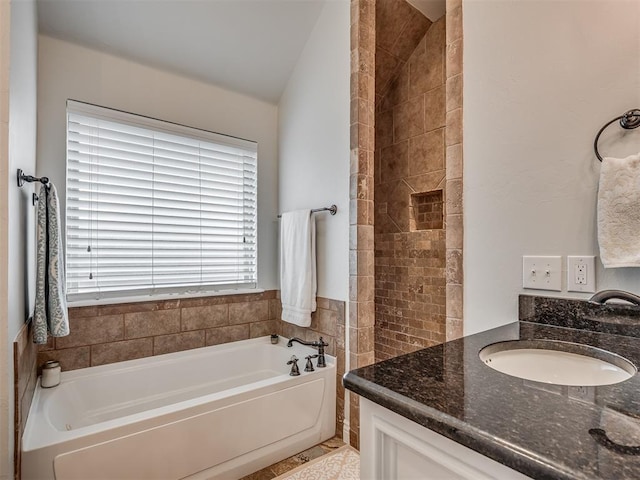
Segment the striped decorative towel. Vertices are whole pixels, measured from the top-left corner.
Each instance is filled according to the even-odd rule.
[[[40,189],[37,210],[37,226],[36,230],[37,252],[36,292],[33,335],[35,344],[46,344],[48,333],[55,337],[61,337],[70,334],[66,298],[66,290],[64,268],[64,258],[61,240],[61,233],[59,203],[56,188],[52,183]]]

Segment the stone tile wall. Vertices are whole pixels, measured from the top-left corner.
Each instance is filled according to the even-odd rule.
[[[70,308],[69,315],[71,333],[68,337],[50,338],[49,344],[39,347],[38,366],[48,360],[53,359],[59,360],[63,371],[112,363],[257,337],[280,331],[277,314],[279,301],[276,297],[276,290],[256,294],[204,297],[198,298]]]
[[[448,341],[463,336],[463,152],[462,143],[463,123],[462,119],[463,93],[463,45],[462,0],[446,0],[446,130],[446,215],[445,219],[446,227],[446,337]]]
[[[374,295],[373,226],[374,220],[373,183],[374,164],[375,42],[376,0],[351,0],[351,67],[350,184],[350,203],[349,316],[348,336],[349,340],[349,364],[352,369],[374,363]],[[359,445],[359,403],[357,395],[353,394],[349,396],[350,437],[348,442],[356,449]]]
[[[444,342],[446,329],[445,240],[442,218],[442,191],[445,186],[445,135],[446,113],[445,82],[445,17],[430,25],[405,63],[398,71],[386,93],[376,104],[375,245],[375,302],[376,306],[375,355],[378,361]],[[378,28],[378,35],[387,36]]]
[[[14,381],[14,474],[16,479],[21,479],[21,440],[28,416],[28,413],[32,402],[37,380],[37,347],[32,341],[32,323],[30,322],[23,326],[13,343]]]

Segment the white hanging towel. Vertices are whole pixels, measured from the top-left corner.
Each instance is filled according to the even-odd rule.
[[[317,289],[315,221],[309,209],[282,213],[280,232],[280,280],[281,286],[282,320],[304,327],[311,326],[311,313],[316,310],[316,293]]]
[[[33,339],[35,344],[46,344],[48,332],[54,337],[61,337],[69,334],[69,325],[66,298],[66,291],[64,267],[64,256],[62,247],[59,204],[56,188],[51,182],[48,187],[40,187],[37,209],[37,221],[36,234],[37,246],[36,259],[37,263],[36,280],[36,291],[33,332]]]
[[[599,183],[597,212],[598,238],[601,259],[605,268],[630,267],[640,267],[640,153],[623,159],[607,157],[603,159],[602,163]]]

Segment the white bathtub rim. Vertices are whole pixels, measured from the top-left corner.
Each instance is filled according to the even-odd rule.
[[[42,388],[38,382],[32,403],[32,407],[22,440],[22,451],[26,452],[87,436],[97,435],[118,428],[137,425],[142,422],[153,420],[159,423],[164,423],[167,416],[192,408],[196,408],[216,400],[219,401],[259,390],[267,390],[281,384],[296,383],[302,381],[310,381],[318,377],[312,372],[304,372],[301,367],[301,376],[295,377],[284,374],[237,387],[155,408],[67,431],[61,431],[49,421],[48,413],[44,411],[48,405],[42,405],[41,396],[54,393]],[[123,371],[141,368],[151,363],[161,364],[185,357],[198,357],[210,355],[213,349],[220,352],[241,348],[246,345],[270,343],[269,336],[242,341],[149,357],[71,371],[63,372],[62,383],[105,374],[116,374]],[[49,435],[35,436],[33,430],[41,430],[41,426],[33,426],[36,417],[46,420]],[[312,354],[316,351],[310,347],[297,345],[292,349],[292,353],[303,351],[307,354]],[[336,361],[335,357],[327,355],[327,369],[335,369]],[[277,349],[281,344],[274,345]]]

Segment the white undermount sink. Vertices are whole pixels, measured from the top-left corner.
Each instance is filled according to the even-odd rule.
[[[501,342],[486,346],[479,353],[480,359],[488,366],[500,372],[519,378],[552,384],[574,386],[591,386],[608,385],[622,382],[634,376],[638,370],[634,364],[619,355],[597,348],[574,343],[546,340],[518,340]]]

